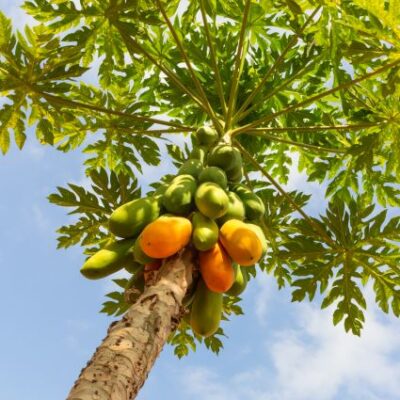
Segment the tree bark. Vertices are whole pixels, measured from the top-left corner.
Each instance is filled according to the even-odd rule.
[[[107,335],[79,376],[68,396],[67,400],[130,400],[136,398],[137,393],[143,385],[154,363],[165,343],[170,333],[175,329],[181,318],[181,306],[183,298],[192,280],[192,252],[186,251],[166,261],[162,267],[155,282],[149,286],[127,312],[121,320],[113,322],[109,327]]]

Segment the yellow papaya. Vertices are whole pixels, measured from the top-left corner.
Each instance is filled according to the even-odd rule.
[[[109,228],[110,232],[119,237],[126,238],[136,237],[146,225],[157,218],[159,216],[160,210],[159,204],[156,198],[152,197],[148,197],[144,198],[136,199],[117,208],[111,215],[109,221]]]
[[[248,282],[248,278],[247,271],[241,268],[241,266],[237,264],[234,264],[235,276],[235,280],[232,286],[227,292],[228,295],[235,296],[239,296],[246,288]]]
[[[196,191],[197,186],[196,181],[194,177],[188,174],[183,174],[185,175],[180,175],[173,179],[173,180],[168,188],[165,192],[162,199],[162,203],[166,210],[171,213],[178,215],[185,215],[189,214],[193,206],[194,195]]]
[[[178,175],[190,175],[194,177],[194,178],[198,178],[198,177],[201,172],[203,168],[203,163],[199,160],[194,159],[190,159],[186,161],[185,161],[179,169],[178,173],[180,174]]]
[[[195,203],[199,211],[203,214],[210,218],[214,219],[223,216],[226,212],[228,208],[229,200],[228,196],[223,189],[216,184],[211,182],[205,182],[200,185],[197,190],[195,194]]]
[[[223,224],[220,230],[220,240],[224,248],[231,258],[241,266],[250,266],[257,263],[261,257],[262,253],[262,244],[258,236],[253,229],[248,227],[247,224],[239,220],[231,219]]]
[[[106,246],[98,251],[88,259],[85,262],[80,271],[87,279],[99,279],[107,276],[123,268],[126,261],[127,254],[129,254],[132,246],[134,245],[134,239],[126,239],[124,240],[117,241]]]
[[[162,216],[146,226],[139,237],[139,241],[142,251],[148,256],[156,259],[169,257],[176,253],[187,245],[190,241],[192,230],[192,223],[187,219],[182,217],[172,216]]]
[[[206,126],[205,126],[198,128],[196,132],[196,137],[200,145],[209,145],[213,144],[218,141],[219,137],[218,133],[214,128]]]
[[[225,173],[221,168],[211,166],[213,167],[208,167],[204,168],[202,172],[199,175],[198,179],[199,183],[209,182],[213,182],[215,183],[223,189],[226,190],[228,185],[227,184],[227,177]]]
[[[223,302],[222,294],[213,292],[208,289],[204,282],[200,279],[197,287],[192,305],[190,317],[190,323],[192,328],[195,333],[201,336],[206,337],[210,336],[218,330],[222,316]]]
[[[234,281],[234,270],[231,261],[222,246],[218,242],[209,250],[199,253],[199,262],[201,275],[208,288],[214,292],[223,293],[230,289]]]
[[[218,240],[219,229],[215,221],[203,215],[199,212],[195,212],[192,219],[193,230],[192,237],[192,242],[195,248],[200,251],[205,251],[211,249]]]
[[[253,230],[257,235],[261,243],[262,249],[262,256],[266,254],[267,250],[267,243],[266,238],[263,231],[260,226],[250,223],[248,223],[246,224],[248,228]]]
[[[227,211],[224,215],[217,220],[218,224],[221,225],[227,221],[231,219],[233,219],[244,220],[245,216],[245,209],[243,203],[239,197],[238,195],[233,192],[228,192],[228,196],[229,200]]]
[[[245,207],[246,213],[246,218],[249,220],[259,220],[265,213],[265,206],[261,198],[244,185],[239,184],[234,186],[233,190],[242,200]]]

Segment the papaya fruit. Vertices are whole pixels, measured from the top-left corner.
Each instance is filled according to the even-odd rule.
[[[200,160],[190,159],[186,161],[185,161],[179,169],[178,173],[180,174],[178,175],[185,175],[187,174],[192,176],[197,179],[199,175],[203,168],[203,164]]]
[[[205,251],[211,249],[218,240],[219,231],[218,226],[215,221],[203,215],[199,212],[195,212],[192,219],[193,230],[192,237],[192,242],[195,248],[200,251]]]
[[[142,265],[139,270],[129,279],[125,287],[124,298],[125,302],[129,304],[134,304],[137,299],[144,291],[145,285],[144,271],[144,267]]]
[[[228,196],[222,188],[216,184],[211,182],[203,182],[198,188],[195,194],[195,203],[199,211],[200,211],[206,216],[213,219],[218,218],[224,215],[228,208],[229,200]]]
[[[170,185],[163,195],[162,203],[166,210],[171,213],[178,215],[185,215],[189,214],[193,206],[194,195],[196,191],[197,186],[196,181],[194,177],[188,174],[178,176],[173,179]]]
[[[236,166],[237,167],[242,165],[242,158],[239,150],[236,148],[228,144],[222,144],[213,148],[209,153],[207,158],[207,162],[208,166],[215,166],[219,167],[225,171],[225,172],[234,170]]]
[[[142,265],[135,261],[133,257],[133,254],[128,253],[129,256],[127,258],[129,259],[124,263],[124,267],[126,271],[132,274],[135,274],[142,266]]]
[[[246,287],[248,282],[248,278],[247,271],[241,268],[241,266],[235,263],[233,266],[235,271],[235,278],[234,282],[232,286],[227,292],[228,295],[234,296],[238,296],[244,291]]]
[[[176,216],[162,216],[146,226],[139,237],[139,243],[144,253],[148,256],[156,259],[169,257],[176,253],[187,245],[190,240],[192,232],[192,224],[188,219]]]
[[[146,254],[143,251],[140,245],[140,243],[139,238],[137,238],[134,244],[133,249],[133,257],[136,262],[143,265],[153,262],[155,259],[150,257]]]
[[[223,189],[226,190],[228,185],[227,182],[227,177],[225,173],[221,168],[211,166],[213,167],[207,167],[203,169],[198,178],[199,183],[210,182],[216,183],[219,186]]]
[[[134,244],[134,239],[126,239],[117,241],[106,246],[98,251],[88,259],[84,263],[80,271],[87,279],[99,279],[107,276],[123,268],[126,261],[127,254],[129,254],[131,249]]]
[[[199,253],[199,258],[200,272],[203,279],[208,288],[212,291],[220,293],[223,293],[230,289],[234,281],[235,276],[231,261],[222,246],[217,242],[210,250]]]
[[[204,282],[200,279],[197,286],[190,314],[190,323],[194,332],[200,336],[207,337],[213,334],[218,330],[222,316],[223,302],[222,294],[213,292],[209,290]]]
[[[229,200],[227,211],[224,215],[217,220],[218,224],[221,225],[227,221],[231,219],[233,219],[244,220],[245,216],[245,209],[243,203],[237,194],[233,192],[228,192],[228,196]]]
[[[250,223],[246,223],[247,227],[255,232],[261,242],[262,250],[262,256],[264,256],[266,254],[267,250],[267,243],[266,238],[263,231],[260,226]]]
[[[196,137],[200,145],[211,145],[215,143],[219,140],[219,136],[217,131],[214,128],[206,126],[205,126],[198,128],[196,132]]]
[[[259,220],[265,213],[265,206],[263,202],[259,196],[254,193],[247,187],[239,184],[234,186],[233,191],[238,194],[242,201],[245,207],[246,213],[246,218],[251,221],[252,220]]]
[[[228,169],[226,172],[227,177],[229,181],[230,182],[235,183],[239,183],[243,178],[243,169],[241,161],[240,163],[231,169]]]
[[[194,147],[189,156],[190,159],[195,160],[200,160],[203,165],[207,153],[207,149],[206,146],[197,146],[195,147]]]
[[[109,228],[110,232],[119,237],[126,238],[136,237],[146,225],[156,219],[160,213],[160,207],[157,199],[149,196],[144,198],[136,199],[125,204],[117,208],[111,215],[109,221]]]
[[[261,257],[262,253],[262,244],[260,239],[253,229],[248,227],[247,224],[239,220],[231,219],[223,224],[220,230],[220,240],[224,248],[231,258],[241,266],[250,266],[257,263]]]

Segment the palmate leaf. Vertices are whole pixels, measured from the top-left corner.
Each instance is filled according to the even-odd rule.
[[[79,219],[71,225],[64,226],[58,229],[58,248],[66,248],[78,244],[85,247],[93,246],[85,252],[92,253],[97,249],[92,247],[105,242],[109,239],[114,237],[107,231],[108,219],[112,211],[120,205],[139,197],[141,192],[137,185],[137,180],[131,177],[133,175],[118,174],[114,172],[108,174],[104,169],[92,170],[89,176],[91,185],[91,189],[89,190],[82,186],[74,184],[69,184],[67,188],[58,187],[58,193],[51,194],[48,198],[51,203],[64,207],[71,208],[70,214],[75,215],[79,215]]]
[[[292,243],[288,243],[284,245],[286,249],[285,256],[302,263],[292,272],[296,279],[291,284],[296,288],[293,292],[293,301],[301,301],[307,296],[311,301],[318,290],[324,296],[321,307],[324,308],[334,304],[335,309],[333,319],[335,325],[344,319],[344,324],[346,331],[350,330],[355,334],[360,335],[364,319],[363,311],[366,307],[366,302],[360,287],[370,279],[374,281],[373,287],[376,294],[376,301],[383,311],[387,312],[391,301],[393,314],[398,315],[400,271],[397,265],[400,260],[400,252],[396,243],[400,238],[400,220],[398,216],[387,221],[387,214],[385,210],[374,214],[374,206],[368,205],[364,196],[360,196],[356,199],[351,199],[347,204],[337,199],[329,205],[326,216],[321,217],[319,223],[321,228],[333,239],[332,243],[324,242],[321,237],[314,234],[305,223],[298,225],[306,236],[295,238]]]

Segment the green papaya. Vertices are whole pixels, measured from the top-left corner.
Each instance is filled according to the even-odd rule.
[[[135,274],[142,266],[142,265],[135,261],[133,257],[133,254],[129,253],[128,254],[128,260],[124,263],[124,267],[126,271],[132,274]]]
[[[192,176],[196,178],[198,177],[203,168],[203,164],[200,160],[190,159],[183,163],[178,172],[180,176],[181,175],[185,175],[187,174]]]
[[[247,187],[239,184],[240,185],[235,185],[233,189],[235,193],[237,193],[243,202],[246,212],[246,218],[251,221],[260,219],[265,213],[265,206],[263,202],[259,196],[254,193]]]
[[[239,183],[243,178],[243,168],[241,163],[239,163],[233,168],[226,171],[227,179],[228,177],[229,182],[235,183]]]
[[[263,257],[266,253],[267,249],[267,243],[266,238],[263,231],[260,226],[248,222],[246,226],[254,231],[258,237],[261,243],[262,249],[262,255]]]
[[[210,151],[208,156],[207,161],[208,166],[216,166],[222,168],[225,172],[234,170],[236,166],[237,167],[242,165],[242,158],[239,150],[238,149],[227,144],[222,144],[215,147]]]
[[[218,218],[224,215],[228,208],[229,200],[228,196],[222,188],[216,184],[211,182],[205,182],[200,185],[196,192],[195,197],[195,202],[198,209],[201,213],[208,217],[213,219]]]
[[[192,242],[195,248],[200,251],[204,251],[208,250],[213,247],[218,240],[219,230],[217,225],[215,221],[203,215],[199,212],[195,212],[192,219],[193,230],[192,235]]]
[[[200,278],[192,305],[190,320],[191,327],[196,334],[207,337],[215,333],[219,327],[222,315],[223,300],[222,293],[213,292],[209,290],[202,279]]]
[[[235,271],[235,280],[233,284],[230,289],[226,292],[229,295],[234,296],[238,296],[244,291],[246,287],[248,282],[248,278],[247,271],[243,268],[237,264],[235,263],[233,267]]]
[[[155,259],[148,256],[144,253],[141,247],[139,242],[140,242],[139,238],[137,238],[134,244],[133,249],[133,257],[136,262],[143,265],[150,263],[155,261]]]
[[[221,168],[212,166],[211,167],[207,167],[203,169],[203,170],[199,175],[198,179],[199,183],[209,182],[213,182],[220,186],[223,190],[227,189],[227,177],[225,173]]]
[[[233,192],[228,192],[228,196],[229,200],[227,212],[221,217],[217,220],[218,224],[222,225],[227,221],[231,219],[237,219],[243,221],[245,218],[245,210],[243,202],[237,194]]]
[[[85,262],[80,271],[87,279],[99,279],[107,276],[123,268],[126,261],[126,257],[134,243],[134,239],[126,239],[124,240],[120,240],[106,246],[98,251],[88,259]]]
[[[184,175],[180,175],[173,179],[172,183],[169,187],[165,192],[162,201],[162,203],[166,210],[171,213],[177,215],[185,215],[189,214],[191,210],[193,205],[194,195],[196,191],[197,186],[195,178],[190,175],[186,174]]]
[[[137,299],[144,291],[145,285],[144,271],[144,267],[142,266],[128,281],[125,287],[124,298],[125,302],[129,304],[134,304]]]
[[[189,158],[195,160],[200,160],[203,165],[207,153],[207,149],[206,146],[197,146],[195,147],[194,147],[190,154]]]
[[[217,131],[214,128],[206,126],[205,126],[198,128],[196,132],[196,137],[200,145],[209,145],[213,144],[219,140],[219,136]]]
[[[150,196],[144,198],[136,199],[125,204],[117,208],[111,215],[109,221],[109,228],[110,232],[119,237],[125,238],[129,238],[137,236],[147,224],[158,218],[160,212],[159,201],[154,197]]]

